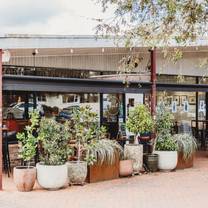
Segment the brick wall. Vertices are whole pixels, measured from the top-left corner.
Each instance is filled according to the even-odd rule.
[[[16,166],[21,165],[21,160],[18,156],[18,152],[19,148],[18,149],[18,144],[11,144],[13,145],[9,145],[9,150],[10,156],[11,166],[12,168]]]

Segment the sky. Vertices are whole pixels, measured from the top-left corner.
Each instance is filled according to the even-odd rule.
[[[92,35],[96,32],[94,29],[98,22],[92,19],[96,18],[108,18],[112,16],[112,10],[107,13],[103,14],[101,6],[96,3],[96,0],[0,0],[0,12],[1,16],[0,21],[0,34],[41,34],[64,35]]]

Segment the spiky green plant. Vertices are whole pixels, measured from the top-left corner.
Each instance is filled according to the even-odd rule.
[[[188,160],[191,156],[192,157],[197,148],[197,144],[196,139],[191,135],[186,133],[184,134],[175,134],[173,137],[173,138],[177,143],[178,147],[178,151],[183,154],[183,156],[184,160]]]
[[[120,156],[122,154],[123,150],[121,146],[119,145],[117,141],[108,139],[101,139],[99,140],[98,140],[94,148],[91,152],[94,156],[96,160],[99,164],[103,164],[104,162],[108,164],[114,164],[116,157]]]

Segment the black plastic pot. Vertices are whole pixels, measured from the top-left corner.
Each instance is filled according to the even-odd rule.
[[[156,154],[144,154],[144,158],[142,159],[144,159],[144,163],[150,172],[156,172],[158,169],[158,155]]]

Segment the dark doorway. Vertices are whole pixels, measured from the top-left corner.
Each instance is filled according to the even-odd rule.
[[[101,109],[100,107],[101,113],[100,112],[101,118],[101,125],[105,126],[109,134],[111,139],[115,139],[117,137],[119,129],[120,124],[125,122],[125,95],[123,94],[101,94],[100,98],[100,103]]]

